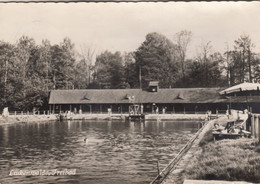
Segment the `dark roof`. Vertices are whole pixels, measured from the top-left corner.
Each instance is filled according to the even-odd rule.
[[[117,104],[140,103],[217,103],[226,102],[230,101],[226,98],[222,98],[219,94],[220,91],[224,89],[220,88],[172,88],[170,89],[161,89],[157,92],[142,91],[139,89],[108,89],[70,90],[52,90],[50,94],[49,104]]]

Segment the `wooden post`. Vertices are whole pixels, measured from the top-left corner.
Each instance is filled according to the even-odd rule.
[[[256,116],[256,117],[255,121],[256,119],[255,124],[255,136],[258,140],[259,136],[259,118],[257,114]]]
[[[53,104],[53,114],[55,114],[55,104]]]
[[[184,114],[186,114],[185,110],[185,106],[184,109]]]
[[[159,161],[157,159],[157,170],[159,176],[160,174]]]
[[[100,112],[102,115],[102,104],[100,104]]]
[[[255,116],[253,113],[251,120],[251,129],[252,137],[256,136],[255,135]]]
[[[16,117],[16,110],[14,113]]]
[[[260,142],[260,132],[259,119],[260,117],[258,117],[258,145]]]
[[[49,110],[51,113],[51,105],[49,105]]]
[[[92,105],[90,105],[90,115],[92,112]]]
[[[122,105],[120,105],[120,110],[122,116]]]
[[[59,105],[59,110],[61,114],[61,105]]]
[[[70,112],[72,112],[72,106],[70,104]]]

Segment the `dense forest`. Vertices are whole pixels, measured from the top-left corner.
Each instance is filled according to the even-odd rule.
[[[61,43],[52,45],[48,40],[43,40],[41,44],[37,45],[33,39],[23,35],[14,45],[0,40],[0,108],[7,107],[12,110],[17,110],[48,109],[48,98],[50,90],[57,89],[104,89],[127,88],[138,88],[141,86],[144,90],[150,80],[158,80],[161,88],[190,87],[228,87],[243,82],[259,82],[260,78],[260,54],[253,52],[254,45],[248,35],[242,35],[234,41],[234,45],[229,49],[227,48],[225,53],[213,52],[211,42],[202,43],[198,50],[197,56],[191,59],[187,58],[187,53],[192,37],[192,32],[184,30],[175,34],[174,39],[170,39],[163,35],[155,32],[147,34],[142,44],[133,52],[125,53],[105,51],[101,53],[96,54],[94,48],[86,46],[77,51],[74,44],[69,38],[65,38]]]

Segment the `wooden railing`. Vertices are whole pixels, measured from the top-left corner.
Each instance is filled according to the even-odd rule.
[[[199,135],[204,129],[208,122],[207,122],[203,124],[203,125],[196,133],[185,145],[179,152],[175,158],[173,158],[167,166],[156,176],[150,184],[158,184],[162,183],[162,182],[168,175],[180,160],[191,147],[196,139]]]

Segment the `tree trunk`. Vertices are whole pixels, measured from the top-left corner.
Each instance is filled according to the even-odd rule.
[[[248,50],[248,62],[249,76],[249,82],[252,82],[252,78],[251,65],[251,52],[252,51]]]
[[[245,68],[245,50],[243,50],[242,61],[242,82],[245,82],[245,70],[244,72]]]

